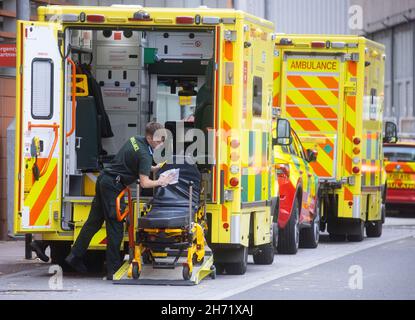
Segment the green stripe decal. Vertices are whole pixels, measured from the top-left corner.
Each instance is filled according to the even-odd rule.
[[[242,202],[248,202],[248,175],[242,175],[242,187],[243,189],[241,193]]]
[[[262,176],[261,174],[257,174],[255,177],[255,201],[261,201],[262,199]]]

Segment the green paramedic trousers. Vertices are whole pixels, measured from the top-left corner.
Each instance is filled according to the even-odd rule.
[[[106,223],[107,241],[106,258],[107,274],[112,275],[117,271],[121,264],[120,253],[120,248],[124,233],[124,229],[123,222],[117,221],[116,208],[116,199],[121,192],[125,187],[122,183],[118,182],[116,178],[102,172],[97,179],[96,186],[96,193],[92,203],[91,209],[87,220],[82,228],[78,237],[72,248],[73,255],[82,258],[85,254],[93,237],[101,228],[104,222]],[[122,201],[121,209],[126,206]]]

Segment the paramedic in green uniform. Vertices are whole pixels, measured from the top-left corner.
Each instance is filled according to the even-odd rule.
[[[154,122],[146,124],[145,137],[137,136],[131,137],[122,147],[109,166],[103,170],[97,179],[96,186],[96,193],[92,203],[90,214],[72,248],[71,252],[65,260],[69,265],[79,272],[86,272],[87,268],[83,262],[83,258],[93,237],[101,228],[104,222],[106,223],[107,241],[106,259],[107,271],[107,279],[112,279],[113,275],[121,265],[120,253],[120,249],[124,234],[124,229],[123,222],[117,221],[116,208],[116,199],[121,192],[128,186],[140,178],[140,184],[142,188],[151,188],[168,185],[171,181],[172,177],[161,177],[157,180],[151,180],[149,177],[151,172],[157,170],[158,166],[152,168],[153,158],[153,150],[157,148],[163,144],[161,137],[154,136],[156,131],[164,127],[160,124]]]

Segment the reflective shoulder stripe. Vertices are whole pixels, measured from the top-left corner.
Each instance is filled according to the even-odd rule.
[[[138,143],[137,142],[135,138],[136,137],[131,137],[130,140],[131,143],[134,150],[134,151],[138,151],[139,149]]]

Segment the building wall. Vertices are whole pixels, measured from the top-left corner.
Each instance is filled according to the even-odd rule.
[[[364,14],[364,24],[363,33],[367,36],[385,45],[387,57],[386,64],[385,103],[385,118],[398,124],[401,137],[410,137],[415,138],[415,101],[414,97],[415,85],[414,79],[415,71],[415,63],[414,59],[415,47],[415,0],[376,1],[374,0],[353,0],[353,3],[362,6]]]
[[[350,33],[348,26],[348,16],[349,0],[268,0],[269,4],[269,14],[267,18],[275,23],[277,33],[303,33],[316,34],[320,33],[327,34],[346,34]]]
[[[7,183],[7,174],[8,170],[7,159],[7,128],[15,116],[15,79],[11,78],[0,78],[0,191],[0,239],[5,238],[7,234]]]

